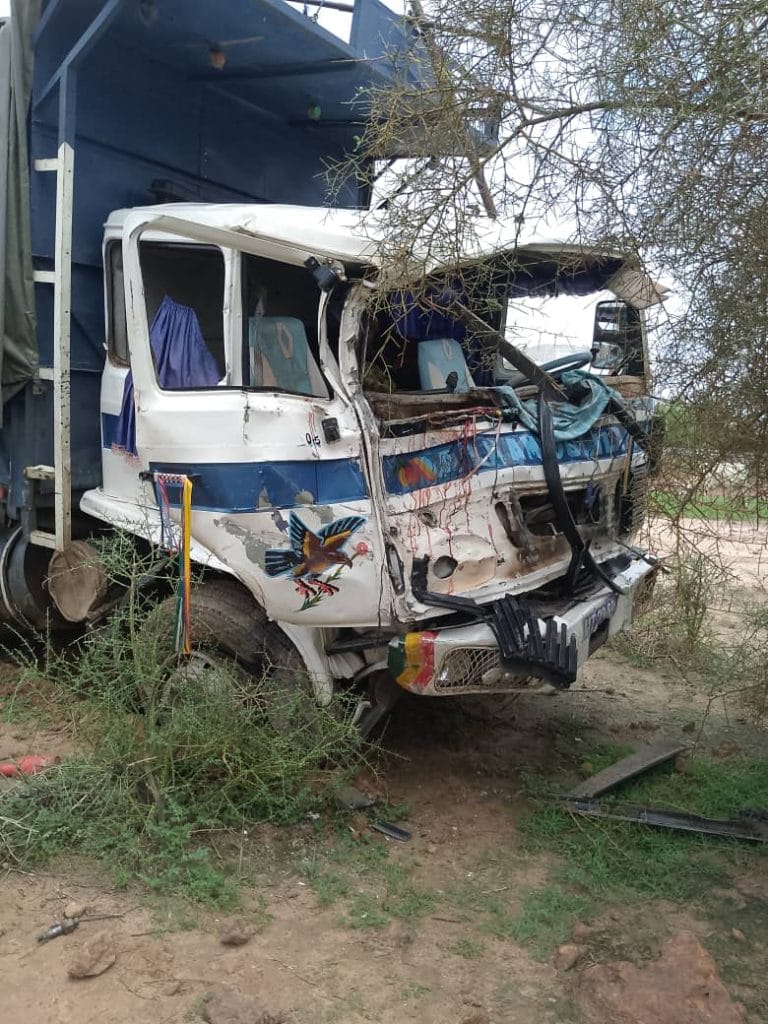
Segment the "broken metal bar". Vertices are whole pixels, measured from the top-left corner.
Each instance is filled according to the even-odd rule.
[[[708,818],[689,813],[631,805],[620,805],[609,810],[602,807],[598,801],[589,800],[567,799],[566,806],[571,813],[583,816],[631,822],[655,827],[758,842],[768,843],[768,811],[744,811],[734,818],[725,820]]]
[[[305,6],[311,6],[339,11],[352,14],[354,13],[354,4],[339,2],[336,0],[291,0],[291,2],[300,3]]]
[[[388,837],[401,842],[406,842],[410,840],[412,836],[410,832],[395,825],[389,822],[381,820],[377,820],[370,824],[370,828]]]

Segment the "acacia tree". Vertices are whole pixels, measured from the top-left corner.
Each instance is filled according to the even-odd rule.
[[[683,415],[684,445],[667,467],[676,467],[685,502],[695,495],[714,467],[734,460],[743,466],[742,483],[750,495],[764,500],[768,486],[768,210],[768,55],[768,13],[760,0],[433,0],[426,9],[412,0],[411,24],[420,42],[402,62],[403,73],[396,87],[370,93],[371,117],[352,162],[335,173],[369,176],[384,222],[385,256],[393,268],[450,261],[490,219],[511,222],[520,236],[556,232],[567,239],[638,252],[659,275],[673,277],[680,298],[675,315],[666,324],[655,353],[656,387]],[[409,157],[381,168],[383,159],[397,152]]]

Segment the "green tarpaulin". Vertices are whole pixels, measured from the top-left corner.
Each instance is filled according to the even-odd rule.
[[[31,247],[29,162],[27,121],[32,81],[33,55],[33,32],[40,16],[41,0],[14,0],[10,19],[0,30],[0,340],[0,389],[3,404],[34,375],[38,361],[33,273]]]

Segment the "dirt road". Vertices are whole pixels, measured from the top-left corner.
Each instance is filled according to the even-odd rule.
[[[529,778],[537,773],[567,780],[583,755],[610,744],[633,747],[660,735],[689,739],[707,700],[702,688],[667,669],[642,669],[610,651],[593,660],[574,691],[558,697],[482,698],[427,702],[409,698],[399,705],[384,738],[389,756],[358,784],[401,812],[400,825],[412,833],[411,841],[401,844],[369,832],[367,819],[353,813],[284,830],[256,825],[236,837],[210,837],[223,860],[235,860],[244,883],[241,916],[251,937],[241,946],[222,945],[224,914],[161,900],[134,886],[124,890],[83,861],[58,863],[31,874],[0,852],[0,956],[2,1021],[11,1024],[175,1024],[202,1019],[206,995],[227,985],[298,1024],[403,1024],[594,1024],[609,1020],[631,1024],[725,1024],[768,1020],[767,863],[733,847],[733,867],[714,904],[654,897],[591,903],[588,928],[579,917],[582,895],[577,879],[569,881],[567,908],[539,901],[546,919],[530,921],[529,894],[546,894],[566,865],[555,842],[536,852],[526,838],[525,821],[531,805]],[[768,748],[765,734],[736,711],[714,710],[701,741],[717,757]],[[5,722],[0,730],[0,755],[66,750],[66,730],[33,720]],[[97,977],[73,981],[67,972],[75,950],[101,930],[114,947],[115,963]],[[77,932],[42,945],[34,939],[74,901],[89,908]],[[667,965],[674,977],[690,979],[690,994],[673,984],[663,1006],[642,1017],[644,992],[664,990]],[[559,952],[575,925],[574,954]],[[216,1021],[245,1024],[246,1017],[221,1016]]]

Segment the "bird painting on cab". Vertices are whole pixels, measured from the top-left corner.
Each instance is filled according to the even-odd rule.
[[[315,606],[324,596],[332,596],[340,590],[335,584],[344,568],[352,567],[354,558],[368,553],[368,546],[363,542],[358,543],[351,554],[347,553],[345,546],[353,534],[366,523],[365,517],[354,515],[344,517],[313,531],[295,513],[291,511],[288,532],[290,548],[268,549],[265,554],[265,573],[272,578],[287,577],[294,581],[297,593],[303,598],[302,610]]]

